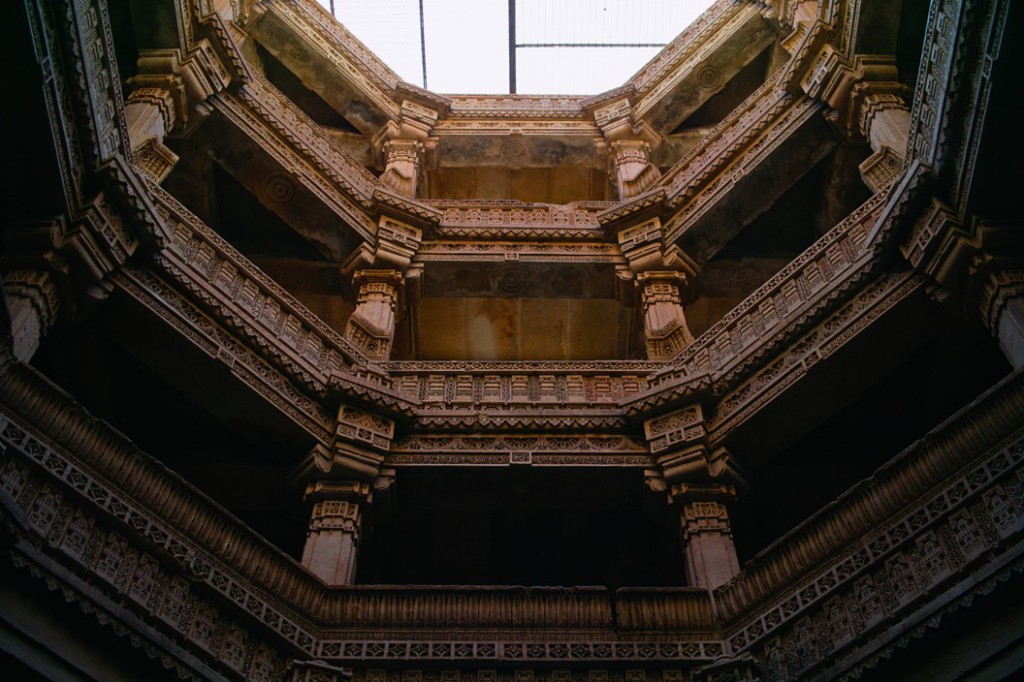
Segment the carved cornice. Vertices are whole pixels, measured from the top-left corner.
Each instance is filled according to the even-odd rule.
[[[505,374],[509,373],[540,374],[577,373],[582,375],[603,374],[617,375],[622,374],[633,374],[642,375],[664,368],[666,364],[661,362],[626,360],[589,361],[436,361],[415,360],[411,361],[390,361],[380,363],[380,367],[395,375],[412,374]]]
[[[636,112],[642,116],[655,107],[672,88],[702,65],[706,55],[717,45],[725,41],[743,25],[754,18],[759,21],[763,21],[760,8],[753,2],[734,2],[730,0],[718,0],[647,64],[639,70],[629,82],[636,91]],[[698,82],[715,80],[711,74],[697,73]]]
[[[541,119],[574,119],[585,120],[585,113],[581,104],[585,97],[579,96],[534,96],[513,94],[485,96],[473,95],[454,95],[450,97],[451,107],[448,115],[452,119],[478,119],[501,118]]]
[[[757,147],[761,147],[768,142],[764,134],[769,128],[781,132],[783,122],[797,110],[797,104],[803,109],[810,107],[810,102],[793,96],[777,86],[777,77],[765,83],[704,137],[701,142],[664,174],[661,183],[666,189],[668,206],[678,208],[695,197],[699,191],[714,178],[721,177],[721,171],[730,164],[757,139]]]

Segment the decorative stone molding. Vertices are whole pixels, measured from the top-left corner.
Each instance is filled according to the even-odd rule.
[[[10,334],[13,354],[17,360],[27,363],[33,357],[41,341],[57,318],[60,311],[60,302],[56,287],[47,272],[16,270],[3,274],[3,292],[10,321]]]
[[[423,143],[417,140],[392,139],[384,143],[383,147],[386,167],[380,178],[381,182],[403,195],[415,197],[423,163],[424,149]]]
[[[641,140],[616,140],[611,143],[611,156],[613,168],[613,175],[616,179],[619,200],[625,200],[639,195],[652,188],[661,178],[661,173],[658,169],[649,159],[651,151],[649,144]]]

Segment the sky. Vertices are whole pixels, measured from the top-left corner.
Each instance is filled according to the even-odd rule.
[[[508,43],[508,0],[423,0],[428,90],[444,94],[492,94],[509,92]],[[584,43],[667,44],[712,3],[708,0],[516,0],[517,44]],[[597,94],[621,85],[658,52],[661,47],[518,47],[517,52],[517,92],[521,94]],[[424,86],[420,39],[419,0],[334,0],[334,16],[406,81],[419,86]],[[333,1],[318,0],[328,10]]]

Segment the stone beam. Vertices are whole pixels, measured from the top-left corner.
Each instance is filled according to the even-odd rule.
[[[707,261],[780,197],[836,145],[836,137],[820,114],[821,105],[807,98],[795,98],[778,91],[766,94],[763,102],[719,128],[679,164],[667,178],[670,194],[669,204],[676,210],[666,224],[667,242],[677,244],[699,264]]]
[[[399,78],[334,19],[310,3],[275,3],[259,3],[245,27],[250,36],[301,79],[304,85],[318,95],[368,137],[372,137],[389,121],[396,121],[400,114],[400,106],[393,97]]]
[[[724,3],[701,18],[705,24],[692,27],[665,49],[653,65],[642,69],[631,81],[636,92],[634,108],[638,116],[660,134],[667,135],[705,102],[726,86],[729,81],[778,37],[776,30],[766,20],[756,3]]]
[[[270,85],[256,77],[245,90],[216,97],[212,105],[216,113],[192,137],[259,199],[261,203],[297,230],[329,259],[340,262],[349,255],[359,241],[371,239],[373,228],[368,212],[372,210],[374,191],[379,185],[375,177],[339,147],[302,112]]]

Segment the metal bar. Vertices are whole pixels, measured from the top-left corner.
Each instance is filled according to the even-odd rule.
[[[509,0],[508,4],[509,56],[509,94],[516,94],[516,0]]]
[[[660,43],[525,43],[521,44],[516,44],[514,48],[562,48],[566,47],[603,48],[659,48],[664,47],[668,44]]]
[[[428,89],[427,82],[427,72],[426,61],[425,42],[424,11],[423,0],[419,0],[419,17],[420,29],[421,51],[422,75],[424,89]]]

